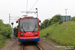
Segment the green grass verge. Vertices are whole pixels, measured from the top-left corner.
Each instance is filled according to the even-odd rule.
[[[46,33],[49,33],[48,40],[51,40],[63,45],[74,46],[75,46],[75,22],[74,21],[70,21],[68,22],[63,22],[63,24],[59,25],[61,24],[57,23],[53,25],[41,30],[40,33],[40,37],[44,37],[48,34]]]
[[[0,33],[0,48],[4,47],[6,45],[6,41],[9,41],[10,39],[11,38],[6,38],[2,35]]]

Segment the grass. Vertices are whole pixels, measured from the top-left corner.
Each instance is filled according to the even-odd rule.
[[[68,22],[63,22],[63,24],[59,25],[61,24],[57,23],[53,25],[41,30],[40,33],[40,37],[45,37],[47,34],[48,32],[49,34],[48,40],[51,40],[56,42],[57,43],[61,44],[62,45],[71,46],[75,46],[75,22],[74,21],[70,21]]]
[[[10,39],[11,38],[6,38],[2,35],[0,33],[0,48],[4,47],[6,45],[6,41],[9,41]]]

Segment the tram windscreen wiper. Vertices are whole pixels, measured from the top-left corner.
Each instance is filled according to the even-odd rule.
[[[22,27],[25,34],[25,31],[23,27],[23,23],[22,26]]]
[[[23,28],[23,30],[25,34],[25,30]]]
[[[36,24],[35,27],[33,31],[31,32],[34,32],[36,27]]]
[[[32,32],[36,31],[35,30],[35,27],[34,30]]]

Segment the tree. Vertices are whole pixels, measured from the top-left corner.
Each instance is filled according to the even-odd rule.
[[[75,16],[71,18],[71,21],[75,21]]]
[[[9,24],[5,24],[1,21],[3,20],[0,20],[0,34],[7,38],[9,38],[12,31],[11,30],[11,26]]]
[[[54,17],[49,20],[47,19],[42,22],[44,23],[41,23],[40,29],[43,29],[49,26],[50,25],[54,24],[60,20],[61,20],[61,15],[54,15],[56,16],[52,16]]]
[[[43,23],[44,27],[45,29],[48,25],[48,21],[49,21],[47,18],[46,21],[45,19]]]
[[[53,20],[53,22],[57,22],[61,19],[61,15],[56,15],[52,18]]]

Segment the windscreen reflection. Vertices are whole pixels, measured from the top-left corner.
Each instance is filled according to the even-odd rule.
[[[37,31],[38,30],[37,27],[37,19],[20,19],[20,30],[21,32],[30,31]]]

